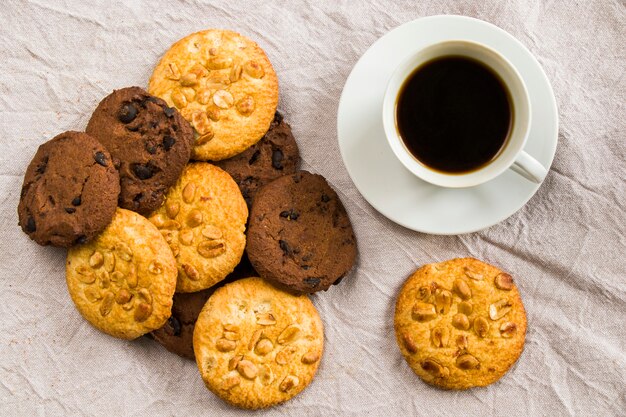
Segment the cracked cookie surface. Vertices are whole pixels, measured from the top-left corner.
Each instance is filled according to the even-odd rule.
[[[89,121],[86,131],[101,142],[111,154],[116,168],[119,172],[121,188],[119,203],[120,207],[138,212],[146,216],[162,204],[167,189],[176,182],[185,165],[189,161],[193,139],[193,130],[176,109],[170,107],[162,100],[149,94],[139,87],[127,87],[113,92],[100,102]]]
[[[82,316],[96,328],[114,337],[125,339],[134,339],[162,326],[170,316],[177,275],[176,264],[171,250],[157,229],[145,218],[134,212],[118,208],[111,224],[92,242],[71,248],[68,253],[66,263],[66,281],[71,298]]]
[[[281,177],[269,183],[258,191],[252,206],[248,231],[248,243],[246,251],[255,270],[264,278],[281,287],[297,293],[309,293],[327,289],[346,275],[350,270],[355,262],[357,250],[356,241],[350,221],[344,207],[335,192],[322,176],[301,171],[294,174]]]
[[[246,37],[228,30],[210,29],[189,35],[175,43],[164,55],[155,68],[149,83],[149,93],[164,99],[171,106],[176,107],[195,129],[196,139],[192,157],[197,160],[222,160],[240,153],[258,141],[268,130],[278,103],[278,81],[274,70],[264,51],[254,42]]]
[[[303,390],[313,380],[323,353],[323,324],[316,309],[306,295],[296,296],[273,287],[260,278],[253,277],[240,280],[220,288],[210,297],[197,320],[194,332],[194,348],[198,367],[207,388],[227,402],[240,408],[253,409],[269,407],[288,400]]]
[[[164,204],[149,219],[161,232],[172,249],[177,262],[179,273],[176,292],[194,292],[209,288],[225,278],[239,263],[245,248],[246,238],[244,232],[249,211],[237,185],[229,174],[214,165],[204,162],[196,162],[187,165],[177,183],[168,191]]]
[[[423,266],[408,278],[397,299],[394,324],[397,342],[402,354],[415,373],[423,380],[432,385],[447,389],[465,389],[477,386],[486,386],[500,379],[518,359],[523,350],[527,325],[525,312],[519,292],[510,275],[493,266],[472,258],[461,258]]]
[[[231,158],[214,163],[230,174],[238,185],[249,208],[259,188],[277,178],[281,176],[295,173],[298,167],[300,159],[297,144],[289,126],[283,119],[282,115],[277,111],[268,131],[261,140],[243,152]]]
[[[114,215],[120,190],[118,173],[113,166],[111,156],[104,146],[86,133],[69,131],[61,134],[41,145],[26,170],[18,208],[19,223],[25,233],[38,244],[66,247],[90,241],[110,223]]]

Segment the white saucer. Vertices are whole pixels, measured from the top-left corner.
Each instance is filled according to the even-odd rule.
[[[376,210],[393,221],[412,230],[433,234],[447,235],[469,233],[483,229],[502,221],[516,212],[534,195],[540,185],[532,183],[510,170],[491,181],[476,187],[461,189],[448,189],[432,185],[417,178],[397,160],[385,139],[382,123],[382,101],[387,83],[396,66],[410,54],[428,44],[445,40],[459,39],[472,40],[487,45],[501,53],[517,68],[528,89],[532,108],[532,124],[525,150],[547,168],[551,165],[556,149],[558,137],[558,117],[555,98],[550,84],[538,61],[518,40],[503,30],[487,22],[463,16],[431,16],[404,24],[388,33],[374,43],[358,61],[347,80],[339,103],[337,127],[340,151],[349,174],[360,193]]]

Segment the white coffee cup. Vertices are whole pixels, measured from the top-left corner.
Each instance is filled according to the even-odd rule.
[[[383,124],[388,143],[396,156],[405,167],[415,175],[425,181],[442,187],[459,188],[479,185],[497,177],[509,168],[531,181],[540,184],[547,173],[547,169],[523,150],[527,140],[531,124],[531,107],[527,89],[520,75],[510,62],[496,51],[482,44],[463,40],[453,40],[433,44],[421,49],[402,62],[392,75],[387,87],[383,102]],[[418,160],[406,147],[399,133],[396,115],[396,107],[401,88],[406,79],[420,66],[432,60],[444,56],[456,56],[467,57],[480,62],[492,69],[505,84],[510,93],[514,115],[511,129],[503,148],[494,159],[479,169],[466,173],[446,173],[430,168]]]

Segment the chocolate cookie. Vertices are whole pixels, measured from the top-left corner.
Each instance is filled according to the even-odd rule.
[[[260,141],[243,152],[231,158],[214,163],[230,174],[238,185],[249,208],[258,189],[278,177],[296,172],[300,160],[297,144],[292,134],[290,126],[284,121],[282,115],[276,112],[269,130]]]
[[[262,277],[277,285],[298,293],[310,293],[326,289],[346,274],[354,264],[357,250],[355,238],[349,218],[338,196],[322,176],[300,171],[298,173],[278,178],[260,189],[252,205],[248,233],[247,253],[252,264]]]
[[[167,189],[176,182],[190,157],[193,138],[193,131],[188,122],[183,119],[176,109],[168,107],[165,101],[150,95],[139,87],[128,87],[114,92],[102,100],[94,112],[88,124],[86,131],[100,141],[111,153],[115,166],[119,171],[121,187],[119,206],[146,215],[162,204]]]
[[[77,243],[86,243],[105,229],[114,216],[120,190],[118,173],[113,166],[110,154],[101,144],[89,135],[79,132],[65,132],[40,146],[25,174],[18,210],[19,223],[25,233],[39,244],[67,247]]]
[[[244,257],[241,262],[230,275],[216,285],[208,289],[193,293],[175,293],[173,301],[172,314],[165,325],[151,333],[154,339],[169,351],[183,357],[193,360],[195,359],[193,348],[193,334],[195,323],[201,311],[209,297],[219,288],[226,284],[239,279],[258,275],[251,266],[246,257]]]

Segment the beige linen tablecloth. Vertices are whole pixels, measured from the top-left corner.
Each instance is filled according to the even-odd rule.
[[[194,363],[170,354],[152,340],[120,341],[100,333],[81,318],[67,294],[64,276],[65,250],[35,245],[18,228],[16,211],[23,174],[38,145],[64,130],[83,130],[98,101],[114,89],[131,85],[146,86],[153,67],[172,42],[194,31],[213,27],[234,29],[258,41],[272,60],[280,80],[280,107],[291,124],[302,153],[302,168],[324,175],[340,195],[352,219],[360,249],[357,269],[338,286],[312,297],[325,323],[326,350],[317,376],[309,388],[287,404],[251,415],[330,416],[575,415],[579,416],[626,415],[626,4],[618,0],[551,1],[531,0],[337,1],[142,1],[108,2],[28,0],[4,0],[0,6],[0,216],[2,234],[0,242],[0,415],[117,415],[237,416],[250,414],[226,405],[205,389]],[[560,114],[559,144],[553,166],[542,187],[525,207],[505,221],[482,232],[448,237],[427,235],[404,229],[378,214],[357,192],[340,158],[336,136],[336,112],[342,87],[355,62],[377,38],[404,22],[432,14],[458,14],[476,17],[498,25],[515,36],[537,56],[553,85]],[[407,366],[396,347],[393,328],[394,300],[404,279],[421,264],[467,255],[492,262],[515,275],[529,316],[526,348],[517,364],[501,381],[489,387],[461,392],[444,392],[422,383]]]

